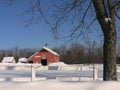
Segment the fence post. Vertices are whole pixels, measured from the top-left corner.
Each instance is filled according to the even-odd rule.
[[[36,73],[31,63],[31,81],[34,81],[36,76]]]
[[[83,64],[81,64],[81,69],[80,69],[82,72],[82,68]]]
[[[97,78],[97,69],[95,69],[95,64],[93,64],[93,80],[96,80]]]

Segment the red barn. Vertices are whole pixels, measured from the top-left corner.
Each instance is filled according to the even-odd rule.
[[[30,56],[28,60],[33,62],[34,63],[42,63],[42,60],[44,63],[44,60],[47,64],[51,63],[55,63],[60,61],[59,58],[60,57],[59,54],[52,50],[47,47],[43,47],[41,50],[35,53],[31,56]]]

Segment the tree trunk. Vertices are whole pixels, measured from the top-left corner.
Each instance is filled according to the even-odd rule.
[[[103,53],[104,70],[103,75],[103,80],[107,81],[112,80],[116,81],[117,79],[116,64],[116,41],[117,43],[116,36],[117,36],[116,33],[115,25],[114,12],[112,8],[110,7],[113,5],[111,5],[112,0],[108,0],[108,5],[109,10],[105,8],[107,7],[104,4],[104,0],[92,0],[93,2],[93,3],[96,13],[97,18],[102,30],[104,37]]]
[[[103,77],[104,75],[104,80],[117,80],[116,65],[116,35],[113,27],[106,27],[105,31],[106,30],[110,31],[108,32],[107,32],[103,35],[105,35],[104,38],[104,44],[103,49],[104,53],[103,51],[104,56],[104,60],[103,58],[104,62],[104,71],[103,75],[104,73]]]

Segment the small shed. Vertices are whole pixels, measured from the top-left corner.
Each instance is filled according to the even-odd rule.
[[[38,51],[28,58],[28,61],[31,62],[36,63],[47,64],[52,63],[56,63],[60,61],[60,55],[46,46],[42,48],[41,47],[40,51]]]
[[[16,63],[16,61],[14,57],[4,57],[2,61],[2,63]]]
[[[18,62],[21,63],[27,63],[27,60],[29,59],[22,57],[24,58],[19,58]]]

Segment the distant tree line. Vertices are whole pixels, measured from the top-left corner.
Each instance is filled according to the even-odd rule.
[[[68,46],[66,45],[62,45],[58,47],[54,47],[53,50],[60,54],[60,61],[64,62],[68,64],[81,64],[88,63],[86,64],[95,63],[103,63],[103,53],[102,44],[100,45],[95,42],[91,42],[93,43],[86,41],[88,42],[84,45],[83,45],[79,43],[73,43]],[[14,56],[16,60],[17,62],[19,58],[24,57],[28,58],[32,55],[37,51],[40,49],[32,48],[22,48],[14,47],[14,48],[6,50],[0,50],[0,61],[2,61],[3,57],[12,56]],[[117,49],[117,62],[120,63],[120,45]]]
[[[86,64],[95,63],[103,63],[103,49],[102,45],[103,44],[99,45],[95,42],[91,43],[93,44],[88,43],[87,46],[79,44],[80,43],[72,43],[69,47],[65,45],[63,45],[59,47],[54,48],[55,51],[59,53],[61,57],[61,61],[62,61],[68,64],[81,64],[88,63]],[[116,53],[118,54],[116,59],[118,64],[119,62],[120,64],[120,48],[117,49],[119,52]]]
[[[14,47],[14,48],[6,50],[0,50],[0,63],[4,57],[12,56],[16,58],[15,59],[18,63],[18,59],[22,57],[26,57],[27,58],[31,56],[31,55],[37,51],[37,49],[35,48],[30,49],[32,48],[22,48]]]

